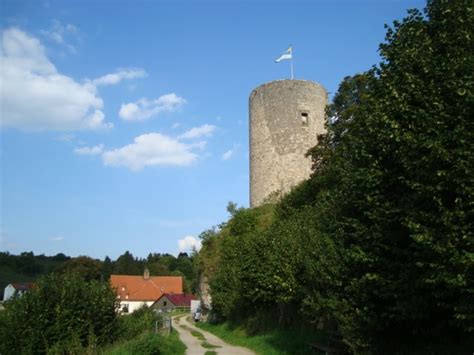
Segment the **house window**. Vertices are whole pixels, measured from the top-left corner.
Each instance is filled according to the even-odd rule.
[[[129,308],[127,303],[126,305],[123,305],[122,310],[123,313],[127,313],[129,312]]]
[[[163,304],[163,306],[167,306],[167,301],[164,301]]]
[[[301,122],[302,126],[306,126],[308,125],[309,117],[309,113],[307,112],[301,112]]]

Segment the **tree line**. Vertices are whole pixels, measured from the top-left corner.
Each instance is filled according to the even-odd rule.
[[[60,253],[54,256],[36,255],[32,252],[24,252],[18,255],[11,254],[7,252],[0,252],[0,295],[2,300],[5,286],[14,282],[32,282],[53,272],[60,273],[73,272],[79,274],[84,280],[108,280],[111,274],[134,275],[142,275],[145,268],[149,268],[151,276],[183,276],[183,289],[187,292],[196,292],[197,285],[194,254],[181,253],[176,257],[169,254],[151,253],[145,258],[137,258],[127,250],[114,261],[107,256],[102,260],[96,259],[86,256],[70,257]]]
[[[474,10],[471,2],[466,0],[430,0],[423,12],[409,9],[407,17],[387,28],[385,42],[380,45],[381,62],[367,71],[344,79],[326,113],[327,133],[318,137],[318,145],[307,152],[313,163],[313,175],[278,202],[251,209],[230,207],[231,218],[220,226],[203,233],[198,265],[201,273],[209,279],[214,319],[226,320],[243,326],[250,332],[261,332],[276,325],[291,327],[300,324],[340,335],[347,351],[355,353],[462,353],[473,349],[474,332],[474,111]]]

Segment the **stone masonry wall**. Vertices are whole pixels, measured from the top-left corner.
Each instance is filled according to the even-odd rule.
[[[280,80],[263,84],[252,91],[249,101],[250,131],[250,207],[262,205],[271,194],[287,193],[291,188],[310,176],[311,170],[311,160],[305,157],[306,152],[317,143],[317,135],[325,132],[324,123],[324,110],[327,103],[327,92],[320,84],[314,82],[301,80]]]

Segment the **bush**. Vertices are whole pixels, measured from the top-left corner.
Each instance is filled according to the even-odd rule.
[[[85,281],[76,274],[52,274],[40,280],[35,289],[5,304],[5,311],[0,312],[0,354],[60,353],[69,352],[75,353],[77,349],[93,348],[113,342],[118,336],[117,311],[118,304],[115,292],[108,283],[93,281]]]
[[[127,355],[131,354],[148,355],[162,354],[167,355],[180,355],[185,353],[186,347],[179,339],[177,333],[173,331],[170,335],[166,337],[159,334],[145,333],[135,339],[133,339],[118,345],[104,352],[107,355]]]
[[[155,326],[155,322],[158,321],[158,327],[161,327],[162,323],[162,316],[154,313],[150,308],[144,305],[134,312],[130,314],[126,314],[122,315],[119,319],[119,338],[122,340],[129,340],[141,335],[146,332],[153,330]]]

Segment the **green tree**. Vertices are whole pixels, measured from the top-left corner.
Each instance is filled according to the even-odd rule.
[[[22,252],[16,260],[16,267],[18,271],[27,275],[32,276],[42,273],[43,269],[43,264],[39,263],[33,252]]]
[[[223,227],[219,234],[215,235],[215,231],[208,231],[202,234],[203,248],[200,254],[213,257],[208,265],[204,265],[204,271],[207,275],[211,274],[210,283],[213,306],[213,311],[220,315],[230,319],[237,319],[254,314],[256,309],[268,304],[268,298],[264,298],[268,293],[268,286],[263,268],[267,266],[271,268],[269,264],[264,262],[262,256],[269,247],[262,238],[264,232],[272,222],[273,206],[267,205],[254,209],[239,209],[231,219]],[[210,248],[217,248],[218,256],[212,254],[216,253]],[[270,251],[265,255],[271,255]]]
[[[114,261],[113,263],[109,256],[106,256],[102,264],[102,279],[105,280],[105,281],[110,279],[110,275],[113,273],[114,267]]]
[[[117,331],[117,299],[114,291],[107,282],[91,281],[84,281],[77,273],[63,274],[52,274],[39,281],[36,288],[19,298],[6,303],[4,312],[0,312],[0,353],[5,354],[43,354],[49,351],[61,353],[70,353],[77,349],[84,349],[111,343],[116,339]]]
[[[102,263],[99,261],[86,256],[80,256],[64,262],[57,267],[56,266],[55,272],[65,274],[70,273],[74,273],[78,275],[82,278],[87,281],[94,280],[101,280],[103,275],[102,274]]]
[[[119,256],[115,262],[114,273],[124,275],[138,275],[144,272],[139,261],[135,259],[133,255],[127,250],[123,255]]]
[[[474,233],[472,221],[474,216],[474,102],[472,71],[474,67],[474,16],[472,2],[465,0],[429,0],[425,12],[410,10],[407,17],[388,29],[386,41],[381,47],[382,63],[367,72],[345,78],[328,110],[328,134],[320,136],[318,146],[309,151],[316,172],[277,204],[276,218],[265,216],[261,208],[236,211],[217,233],[204,233],[199,266],[209,276],[214,310],[228,319],[244,318],[244,322],[271,310],[286,321],[297,313],[307,322],[339,330],[350,351],[357,353],[419,353],[421,349],[428,353],[467,353],[472,346],[474,327]]]
[[[340,276],[341,286],[336,290],[339,312],[335,314],[346,339],[355,350],[382,352],[401,350],[418,342],[438,347],[440,342],[465,343],[474,330],[473,285],[474,266],[473,257],[474,173],[474,104],[472,70],[474,66],[474,14],[471,2],[462,0],[429,1],[424,14],[416,10],[410,10],[407,18],[388,29],[385,43],[380,48],[383,61],[379,66],[359,76],[346,79],[329,110],[336,123],[330,124],[325,147],[312,150],[313,162],[322,169],[312,179],[316,183],[331,178],[334,187],[325,184],[326,194],[318,194],[321,218],[327,218],[322,230],[341,245],[343,271]]]

